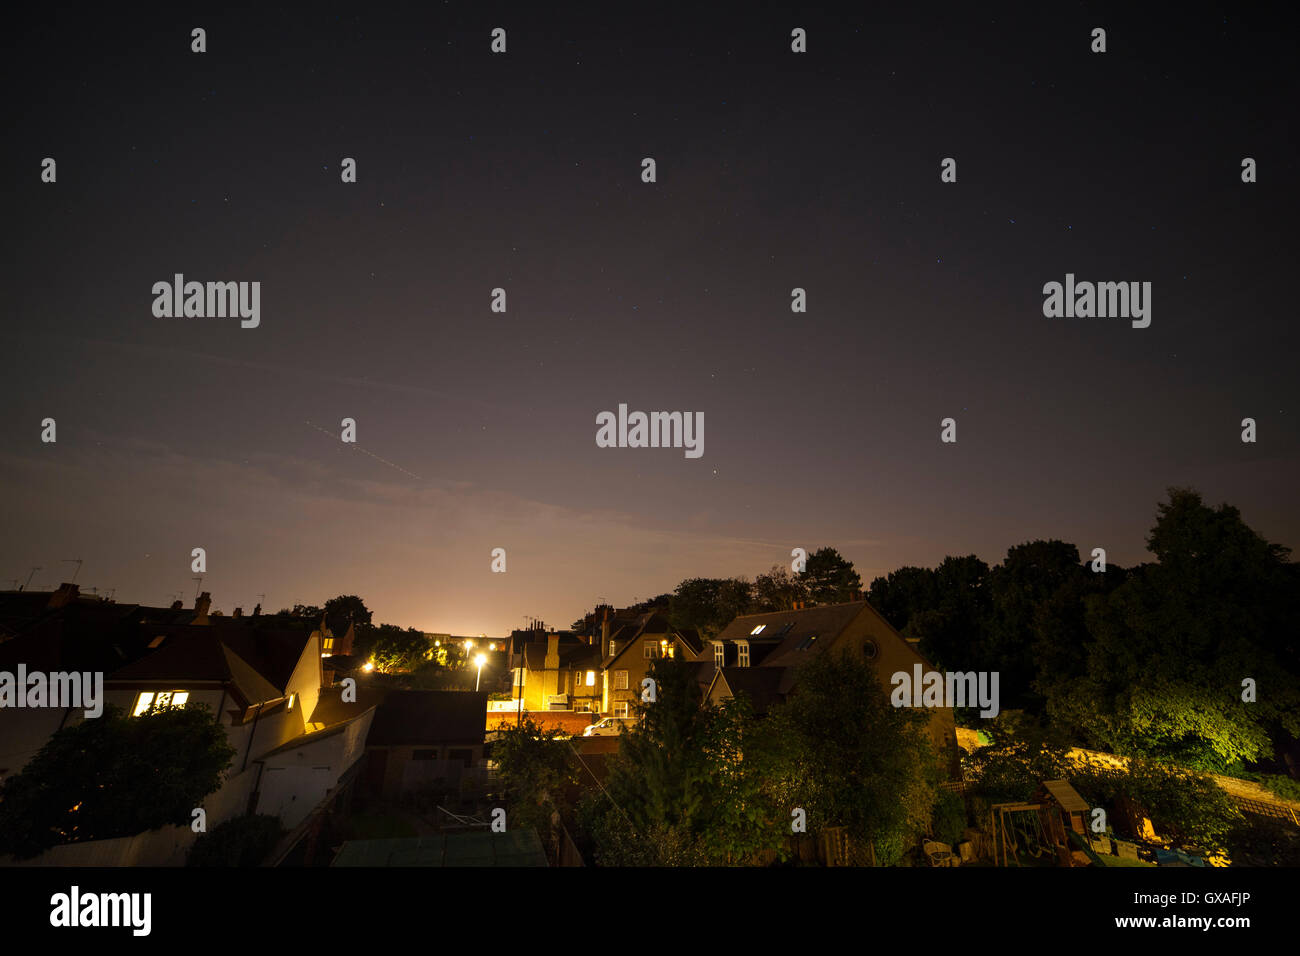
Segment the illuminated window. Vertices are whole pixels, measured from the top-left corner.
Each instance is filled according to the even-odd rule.
[[[325,654],[332,654],[334,643],[334,638],[331,636],[323,638],[322,649]]]
[[[749,655],[749,645],[745,642],[737,642],[738,654],[738,666],[743,667],[749,667],[750,660]]]
[[[628,688],[628,670],[617,670],[615,673],[615,690],[624,690]]]
[[[183,708],[190,694],[186,691],[178,690],[174,691],[142,692],[137,696],[136,703],[133,709],[133,716],[140,716],[154,709],[161,710],[173,707],[178,708]]]
[[[596,674],[594,670],[588,670],[586,673],[585,685],[588,687],[594,687]]]
[[[609,654],[611,657],[615,655],[617,650],[617,643],[612,640],[609,643]]]
[[[286,709],[287,712],[292,712],[296,699],[296,694],[291,694],[288,699]]]
[[[762,624],[757,626],[750,632],[751,636],[759,634],[765,629],[766,625]]]
[[[725,645],[721,642],[714,642],[714,662],[716,667],[720,668],[725,665]]]

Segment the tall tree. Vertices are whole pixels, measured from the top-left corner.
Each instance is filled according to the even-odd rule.
[[[324,612],[332,617],[337,616],[346,620],[358,629],[371,625],[372,619],[372,614],[360,597],[353,595],[341,595],[325,602],[324,607]]]
[[[1291,660],[1289,643],[1300,626],[1288,549],[1268,542],[1243,523],[1236,507],[1207,508],[1194,490],[1171,488],[1147,542],[1159,561],[1136,570],[1118,589],[1089,599],[1087,621],[1091,639],[1086,650],[1086,675],[1053,689],[1047,705],[1052,716],[1101,747],[1128,754],[1172,760],[1197,769],[1218,770],[1272,756],[1273,740],[1300,735],[1300,679]],[[1253,683],[1255,700],[1244,699]]]
[[[782,755],[770,777],[770,786],[789,812],[794,806],[806,810],[809,833],[843,826],[858,847],[874,846],[876,862],[891,866],[929,823],[940,767],[925,730],[926,715],[913,708],[894,708],[872,665],[854,656],[823,652],[800,667],[794,693],[768,716],[770,734],[782,745]]]
[[[796,602],[808,600],[808,591],[805,582],[783,565],[775,565],[767,574],[758,574],[753,585],[754,611],[781,611],[791,609]]]
[[[800,573],[799,579],[806,589],[810,600],[823,604],[843,603],[852,600],[856,592],[861,590],[862,582],[852,563],[846,559],[833,547],[822,547],[810,554],[807,559],[804,571]]]

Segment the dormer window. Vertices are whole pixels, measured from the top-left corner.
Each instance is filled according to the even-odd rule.
[[[747,642],[743,641],[737,641],[738,659],[738,667],[749,667],[750,663],[749,646]]]
[[[725,644],[722,642],[715,642],[713,646],[714,652],[714,662],[716,667],[721,668],[725,666]]]

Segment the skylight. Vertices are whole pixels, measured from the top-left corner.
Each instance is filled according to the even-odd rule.
[[[756,635],[762,632],[765,628],[767,624],[762,624],[757,626],[750,632],[751,636]]]

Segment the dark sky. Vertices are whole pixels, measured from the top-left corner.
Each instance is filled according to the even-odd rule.
[[[762,573],[800,547],[836,546],[870,577],[972,551],[992,564],[1022,540],[1054,536],[1135,564],[1168,485],[1193,485],[1212,503],[1230,501],[1265,538],[1300,548],[1295,255],[1297,91],[1291,38],[1276,21],[1198,5],[1150,18],[1094,5],[900,14],[790,6],[500,5],[469,2],[384,8],[366,4],[241,14],[33,11],[5,32],[5,101],[0,580],[51,588],[85,560],[77,583],[150,604],[193,593],[190,548],[204,546],[215,607],[276,608],[357,592],[382,620],[442,632],[503,634],[530,615],[564,627],[600,597],[621,605],[671,589],[684,577]],[[261,281],[261,327],[226,318],[154,318],[152,286],[178,272],[198,281]],[[1116,318],[1044,318],[1042,286],[1072,273],[1080,280],[1152,282],[1151,327]],[[618,408],[704,412],[704,451],[596,447],[596,414]],[[957,419],[957,444],[940,443],[940,419]],[[338,440],[343,417],[357,420],[356,446]],[[207,53],[190,53],[192,27],[207,29]],[[808,53],[790,52],[792,28],[808,30]],[[507,574],[490,573],[492,548],[507,549]],[[358,183],[340,182],[342,158],[357,159]],[[957,159],[958,182],[940,183],[942,158]],[[808,313],[790,312],[793,287],[807,289]],[[507,289],[508,312],[489,311],[492,288]],[[42,418],[56,418],[58,443],[40,442]],[[1259,182],[1242,184],[1240,162],[1255,157]],[[1258,420],[1258,443],[1239,440],[1245,416]],[[495,26],[507,29],[507,53],[488,50]],[[1095,26],[1107,29],[1107,53],[1089,52]],[[39,181],[45,156],[57,159],[57,183]],[[656,158],[658,182],[640,181],[645,156]]]

